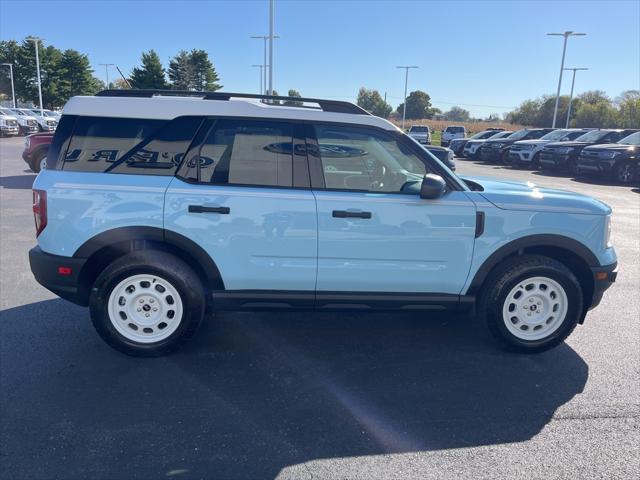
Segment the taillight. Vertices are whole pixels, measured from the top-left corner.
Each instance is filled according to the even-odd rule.
[[[46,192],[42,190],[33,189],[33,209],[36,231],[36,238],[43,231],[47,224],[47,209]]]

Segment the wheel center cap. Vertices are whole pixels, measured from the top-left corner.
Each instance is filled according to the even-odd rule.
[[[151,310],[151,307],[147,304],[146,304],[142,307],[145,312],[147,312]]]
[[[535,305],[531,305],[530,308],[531,311],[534,312],[537,310],[537,306]]]

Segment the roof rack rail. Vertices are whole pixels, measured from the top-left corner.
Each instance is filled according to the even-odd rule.
[[[228,100],[232,98],[244,98],[277,101],[284,101],[314,103],[318,104],[321,109],[326,112],[358,114],[363,115],[372,115],[362,108],[350,102],[300,97],[279,96],[224,92],[196,91],[156,89],[110,89],[98,92],[94,96],[109,97],[127,97],[150,98],[154,96],[185,96],[198,97],[207,100]],[[272,106],[292,106],[273,103]],[[315,108],[311,107],[300,106],[303,108]]]

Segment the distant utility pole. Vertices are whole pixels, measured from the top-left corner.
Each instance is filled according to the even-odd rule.
[[[408,77],[408,73],[409,69],[416,69],[420,67],[416,66],[398,66],[395,68],[404,69],[405,69],[405,75],[404,98],[403,112],[402,121],[402,129],[404,129],[405,123],[406,112],[407,102],[407,93]]]
[[[574,88],[575,81],[576,71],[583,70],[588,70],[588,68],[566,68],[563,70],[569,70],[573,71],[573,75],[572,80],[570,97],[568,107],[566,122],[565,128],[569,128],[569,124],[571,111]]]
[[[559,99],[562,80],[562,76],[564,69],[564,64],[567,42],[568,38],[571,36],[585,36],[587,33],[578,33],[570,31],[566,31],[563,33],[547,33],[547,35],[552,36],[562,36],[564,37],[562,58],[558,85],[555,104],[553,120],[552,124],[552,128],[555,128],[559,104]]]
[[[38,44],[42,39],[35,37],[27,37],[26,40],[34,41],[35,47],[36,63],[37,71],[38,89],[39,97],[40,115],[44,117],[43,106],[42,96],[41,79],[39,59],[39,51]]]
[[[260,69],[260,80],[259,85],[260,87],[259,92],[262,96],[263,92],[263,69],[264,65],[260,64],[255,64],[251,66],[254,67],[259,67]]]
[[[5,66],[9,66],[10,72],[11,86],[12,94],[12,98],[13,108],[17,108],[14,85],[13,66],[13,64],[9,63],[2,63],[1,65]]]
[[[263,36],[252,36],[249,38],[258,39],[263,39],[263,63],[264,67],[263,76],[263,83],[264,87],[263,90],[266,95],[267,79],[267,74],[269,66],[267,62],[267,41],[269,38],[268,34]],[[275,39],[280,38],[277,34],[272,37]]]
[[[99,65],[103,66],[105,67],[106,79],[106,88],[109,89],[109,74],[108,70],[109,66],[115,66],[115,64],[111,63],[100,63]]]

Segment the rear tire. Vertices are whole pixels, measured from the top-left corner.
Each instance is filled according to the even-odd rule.
[[[541,352],[552,348],[563,342],[573,330],[583,315],[583,298],[581,286],[573,273],[563,264],[553,259],[539,255],[524,255],[508,259],[490,275],[480,299],[479,312],[486,322],[488,329],[504,349],[524,353],[532,353]]]
[[[90,312],[93,325],[105,342],[115,349],[128,355],[144,357],[162,356],[176,350],[195,333],[204,316],[205,304],[205,293],[199,277],[185,262],[166,252],[148,250],[130,253],[112,263],[98,277],[93,286],[90,297]]]

